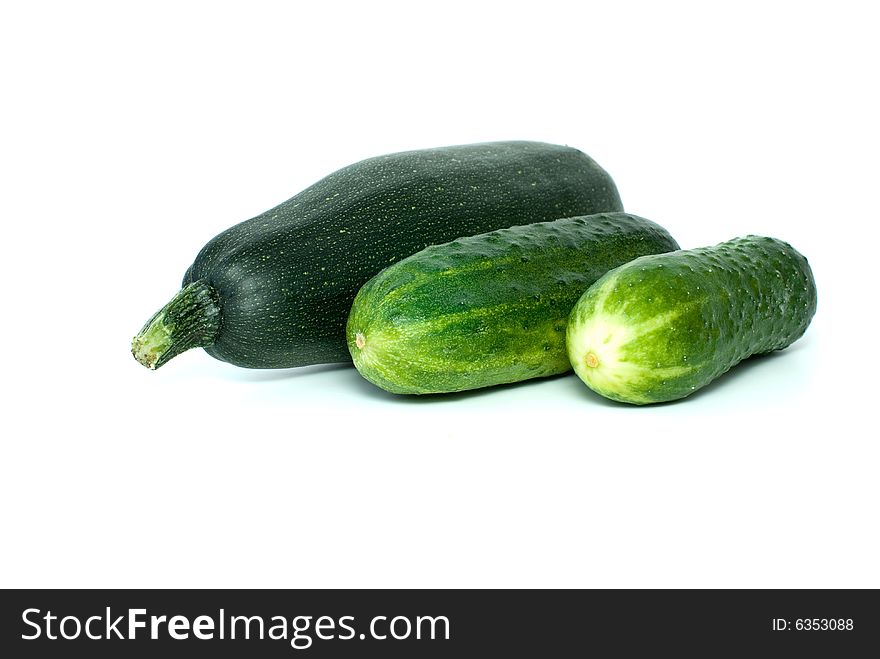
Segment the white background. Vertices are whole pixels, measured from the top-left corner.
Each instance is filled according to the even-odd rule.
[[[0,11],[2,287],[2,438],[0,442],[0,585],[28,587],[880,587],[878,517],[880,458],[876,431],[878,184],[878,40],[870,3],[738,3],[725,12],[712,3],[446,3],[23,3]],[[819,286],[819,310],[805,337],[783,353],[747,363],[689,400],[640,409],[607,403],[570,376],[438,399],[395,398],[369,385],[352,367],[326,366],[284,371],[246,371],[192,350],[153,374],[130,358],[129,338],[173,293],[200,246],[226,227],[268,209],[339,167],[381,153],[499,139],[529,139],[568,144],[588,152],[614,176],[627,209],[665,225],[686,249],[754,232],[784,238],[809,257]]]

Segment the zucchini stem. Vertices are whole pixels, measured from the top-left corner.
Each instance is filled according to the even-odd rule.
[[[220,309],[219,298],[213,287],[203,280],[199,280],[184,287],[146,323],[139,333],[132,339],[131,350],[136,360],[148,369],[155,370],[177,355],[192,348],[209,346],[214,343],[220,329]]]

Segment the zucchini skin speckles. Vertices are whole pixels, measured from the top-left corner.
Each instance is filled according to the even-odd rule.
[[[816,310],[817,296],[813,274],[806,258],[785,242],[770,237],[748,236],[710,247],[642,257],[609,272],[587,291],[573,309],[567,331],[568,355],[577,374],[591,389],[608,398],[626,403],[643,404],[675,400],[697,391],[749,356],[784,349],[804,334]]]
[[[348,346],[356,366],[364,378],[393,393],[421,394],[453,392],[563,373],[571,369],[565,349],[565,326],[571,308],[583,292],[606,271],[639,256],[677,249],[678,245],[666,231],[650,221],[623,213],[604,213],[504,229],[433,246],[391,266],[369,281],[359,292],[353,304],[347,327]]]

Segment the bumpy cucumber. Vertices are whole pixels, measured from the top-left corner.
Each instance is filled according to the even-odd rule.
[[[590,158],[574,148],[534,142],[496,142],[405,152],[368,159],[339,170],[266,213],[225,230],[206,244],[185,274],[181,291],[151,318],[131,343],[133,354],[140,363],[154,370],[185,350],[201,346],[215,358],[248,368],[281,368],[350,360],[345,339],[345,324],[354,295],[367,280],[388,265],[433,244],[510,226],[623,208],[612,178]]]
[[[365,378],[389,392],[415,394],[452,392],[558,374],[571,369],[564,346],[567,315],[581,294],[606,271],[639,256],[678,249],[676,242],[664,229],[645,219],[623,213],[603,213],[504,229],[433,246],[390,266],[366,283],[355,298],[347,325],[347,342],[356,367]]]
[[[584,294],[571,313],[567,333],[568,353],[576,373],[591,389],[612,400],[638,404],[677,400],[695,392],[749,356],[785,348],[804,334],[816,310],[816,286],[807,259],[786,243],[769,237],[749,236],[710,247],[639,258],[607,273]]]

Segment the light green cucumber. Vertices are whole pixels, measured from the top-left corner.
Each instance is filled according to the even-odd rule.
[[[786,243],[769,237],[748,236],[710,247],[638,258],[607,273],[580,298],[572,312],[567,329],[568,355],[577,374],[591,389],[610,399],[638,405],[679,399],[696,392],[748,356],[785,348],[804,334],[816,310],[816,287],[808,260]]]
[[[623,213],[601,213],[503,229],[432,246],[390,266],[366,283],[356,295],[347,324],[347,343],[355,365],[365,378],[389,392],[415,394],[454,392],[556,374],[571,370],[564,345],[567,316],[580,295],[606,271],[639,256],[678,249],[675,241],[664,229],[645,219]]]

